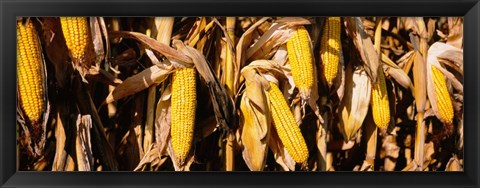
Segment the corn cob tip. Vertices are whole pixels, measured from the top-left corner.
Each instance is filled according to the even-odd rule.
[[[299,90],[300,95],[302,99],[302,100],[307,101],[310,99],[311,93],[310,95],[311,91],[311,88],[304,87],[300,87],[298,88]]]

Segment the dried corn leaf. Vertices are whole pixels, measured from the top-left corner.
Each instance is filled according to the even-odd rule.
[[[153,51],[161,54],[171,61],[181,63],[185,66],[190,66],[193,62],[192,60],[183,54],[170,47],[170,46],[162,43],[141,33],[134,32],[120,31],[111,31],[110,33],[109,31],[110,40],[114,40],[118,38],[129,38],[134,39],[138,41],[152,49]]]
[[[388,76],[390,76],[398,83],[403,87],[406,89],[411,89],[413,92],[413,84],[409,76],[397,65],[389,58],[384,54],[382,52],[382,57],[381,55],[382,60],[385,64],[384,66],[383,64],[383,68],[388,74]]]
[[[242,74],[245,79],[246,88],[244,94],[240,103],[240,107],[242,114],[240,121],[241,134],[240,141],[241,145],[243,148],[242,155],[249,169],[253,171],[260,171],[264,168],[268,151],[267,148],[267,143],[269,139],[271,122],[270,112],[268,106],[267,96],[265,94],[268,84],[268,81],[258,74],[253,65],[251,65],[242,69]]]
[[[76,76],[72,84],[73,92],[78,94],[75,97],[78,108],[81,114],[91,114],[92,123],[92,127],[91,131],[93,148],[95,147],[101,163],[106,170],[110,170],[114,171],[118,170],[118,163],[115,157],[114,151],[107,139],[106,136],[104,127],[95,105],[90,94],[83,83],[82,83],[79,78],[77,73]]]
[[[170,138],[171,114],[171,85],[169,85],[163,92],[157,104],[155,112],[156,113],[155,118],[156,116],[155,123],[155,140],[158,147],[160,157],[166,156],[168,155],[167,151],[168,145]]]
[[[106,40],[107,41],[109,41],[108,31],[103,17],[98,17],[101,30],[103,35]],[[106,42],[105,43],[105,56],[104,58],[107,63],[110,63],[110,42]]]
[[[463,169],[462,165],[459,160],[457,156],[455,154],[454,156],[450,158],[446,166],[445,171],[463,171]]]
[[[312,23],[307,19],[300,17],[283,17],[278,19],[274,22],[278,23],[283,24],[289,27],[293,27],[301,25],[308,25]]]
[[[415,51],[413,50],[406,53],[401,57],[397,60],[398,65],[404,70],[404,72],[408,74],[410,71],[411,67],[413,64],[414,53]]]
[[[263,18],[259,20],[256,22],[245,31],[240,38],[237,44],[236,49],[236,62],[239,68],[241,68],[245,65],[247,60],[246,56],[246,52],[247,48],[251,45],[252,40],[255,38],[257,33],[255,32],[258,27],[270,18],[268,17],[263,17]]]
[[[285,24],[280,24],[274,23],[264,35],[263,35],[247,50],[246,55],[246,59],[248,60],[265,59],[269,59],[275,53],[275,49],[286,42],[290,37],[293,32],[292,29],[285,28]]]
[[[372,83],[376,83],[378,66],[380,65],[380,60],[379,56],[375,50],[373,43],[368,34],[366,33],[362,23],[361,18],[357,17],[347,17],[346,19],[348,24],[347,25],[348,33],[350,34],[363,62],[364,62],[363,66],[366,73],[371,79]]]
[[[448,22],[449,34],[448,34],[446,43],[453,46],[458,48],[462,48],[463,46],[463,18],[461,17],[448,17]]]
[[[109,94],[105,100],[107,104],[118,100],[127,96],[131,95],[148,88],[153,84],[157,84],[163,82],[167,77],[173,70],[171,66],[163,68],[156,65],[150,67],[135,75],[128,78],[120,84],[112,91]]]
[[[284,171],[294,171],[295,169],[295,162],[284,146],[279,138],[275,129],[271,129],[272,132],[269,140],[268,143],[269,148],[271,149],[274,155],[275,161],[282,167]]]
[[[154,169],[159,167],[166,161],[167,157],[161,157],[158,147],[159,146],[155,143],[152,143],[148,149],[144,156],[141,160],[137,166],[133,171],[145,171],[147,165],[150,165],[150,170],[153,171]]]
[[[90,130],[92,127],[92,120],[90,115],[82,115],[78,114],[76,122],[76,154],[78,169],[80,171],[91,171],[93,167],[93,158],[91,142]]]
[[[103,33],[100,26],[100,17],[90,17],[89,20],[93,45],[94,53],[95,53],[94,64],[97,67],[99,67],[101,62],[103,61],[105,57],[105,53],[104,46],[102,38],[102,33]]]
[[[282,45],[277,49],[275,55],[270,59],[276,62],[279,65],[283,67],[285,67],[287,62],[288,56],[288,54],[287,49],[285,44],[283,45]],[[292,81],[291,83],[293,83],[293,79]],[[290,72],[292,72],[291,71],[287,71]],[[290,68],[288,69],[290,70]],[[290,84],[292,85],[294,84]]]
[[[242,112],[240,123],[241,132],[240,137],[240,142],[243,149],[242,151],[242,155],[249,169],[253,171],[258,171],[264,168],[266,161],[266,157],[268,152],[267,145],[269,138],[271,119],[269,113],[268,102],[264,91],[269,88],[268,81],[259,73],[273,69],[267,65],[274,66],[275,64],[270,61],[260,60],[251,63],[250,65],[242,69],[242,75],[245,79],[246,88],[240,104],[240,108]]]
[[[52,171],[63,171],[65,168],[65,166],[67,158],[67,152],[65,149],[66,141],[66,137],[64,125],[60,113],[57,112],[56,122],[55,129],[55,138],[56,142],[55,155],[52,166]]]
[[[347,141],[353,138],[353,137],[361,127],[367,113],[370,101],[371,89],[371,83],[368,77],[366,72],[362,68],[358,67],[353,67],[352,62],[347,68],[345,78],[345,92],[339,107],[338,112],[341,116],[338,126],[345,140]]]
[[[263,78],[267,79],[269,81],[277,83],[279,82],[276,80],[281,80],[286,79],[286,78],[282,69],[275,61],[269,60],[257,60],[252,62],[248,65],[249,66],[243,68],[242,71],[243,72],[251,71],[253,69],[257,71],[260,75],[264,76]],[[268,83],[263,87],[265,87],[269,88]],[[262,84],[264,84],[263,81]]]
[[[88,74],[85,77],[85,79],[89,80],[93,80],[97,82],[102,83],[107,85],[116,86],[122,83],[122,80],[115,78],[115,76],[105,70],[101,69],[98,67],[92,67],[88,70]]]

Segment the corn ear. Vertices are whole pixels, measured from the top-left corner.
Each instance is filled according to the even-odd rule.
[[[340,21],[340,17],[328,17],[325,24],[321,40],[321,44],[320,51],[321,57],[323,64],[322,63],[323,69],[323,74],[327,83],[329,87],[332,86],[333,82],[337,75],[339,70],[340,42],[340,34],[341,36],[340,30],[341,26]]]
[[[172,147],[177,160],[181,165],[185,161],[192,145],[195,120],[196,104],[196,72],[194,68],[182,68],[176,70],[173,74],[171,103],[171,137]]]
[[[40,121],[45,108],[46,103],[44,94],[45,90],[44,86],[45,79],[44,72],[42,51],[37,33],[31,20],[28,18],[24,25],[21,21],[17,21],[17,72],[19,99],[21,107],[30,121],[34,123]]]
[[[378,80],[376,84],[372,85],[371,103],[372,109],[373,119],[378,128],[387,128],[388,125],[390,121],[390,117],[389,100],[387,91],[386,86],[385,77],[381,66],[380,65],[378,72]]]
[[[312,88],[314,84],[314,71],[310,41],[308,32],[304,26],[299,26],[294,32],[287,42],[287,51],[293,77],[295,85],[299,90],[302,99],[306,100],[310,98],[310,93]]]
[[[432,65],[431,70],[433,78],[434,88],[437,103],[438,113],[437,117],[443,122],[449,124],[451,124],[453,120],[454,115],[452,102],[446,83],[445,77],[441,71],[439,69]]]
[[[89,26],[88,24],[87,17],[60,17],[61,24],[64,37],[72,59],[77,62],[81,64],[86,60],[87,50],[91,41],[90,36]]]
[[[275,83],[270,82],[270,88],[267,93],[270,102],[270,106],[274,123],[275,128],[281,141],[285,147],[288,153],[291,155],[295,162],[300,163],[305,162],[308,158],[309,153],[306,144],[299,127],[296,122],[292,113],[282,93],[278,87]]]

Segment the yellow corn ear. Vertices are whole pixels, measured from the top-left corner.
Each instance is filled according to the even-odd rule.
[[[308,32],[304,26],[299,26],[294,32],[287,42],[287,51],[293,77],[295,85],[299,90],[302,99],[306,100],[310,98],[310,93],[312,88],[314,84],[314,71],[312,58],[312,54],[310,44],[310,40]]]
[[[171,141],[173,150],[178,161],[181,165],[185,161],[192,145],[194,128],[196,107],[196,72],[194,68],[182,68],[176,70],[173,74],[171,104]]]
[[[387,128],[389,124],[390,120],[390,114],[389,101],[388,94],[386,86],[385,77],[383,71],[383,70],[380,65],[378,69],[378,81],[376,84],[372,85],[371,104],[372,108],[373,119],[378,128]]]
[[[449,124],[451,124],[453,120],[454,115],[452,101],[447,87],[445,78],[443,74],[439,69],[432,65],[431,67],[434,85],[435,94],[436,96],[439,119],[443,122]]]
[[[274,123],[275,128],[281,141],[285,147],[288,153],[291,155],[295,162],[300,163],[305,162],[308,158],[309,153],[306,144],[299,127],[296,122],[292,113],[282,93],[278,87],[275,83],[270,82],[270,88],[267,93],[270,102],[270,106]]]
[[[323,74],[328,85],[330,87],[332,86],[333,82],[336,77],[338,73],[339,68],[340,44],[340,34],[341,36],[340,30],[341,26],[340,21],[340,17],[328,17],[326,20],[321,40],[321,45],[320,49],[321,57],[323,64]]]
[[[21,21],[17,21],[17,76],[19,97],[20,105],[28,119],[32,122],[39,122],[43,113],[45,107],[44,86],[44,75],[42,51],[37,33],[31,20],[27,19],[25,26]]]
[[[84,60],[85,62],[88,47],[90,42],[90,34],[88,22],[86,17],[60,17],[61,25],[63,33],[66,43],[68,49],[69,49],[72,59],[82,64]]]

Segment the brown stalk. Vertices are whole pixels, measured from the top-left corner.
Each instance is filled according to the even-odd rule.
[[[415,52],[415,56],[413,68],[414,85],[415,89],[414,96],[416,104],[417,112],[417,116],[416,118],[417,122],[415,139],[414,162],[416,165],[412,168],[415,170],[422,170],[424,162],[424,155],[425,133],[424,115],[426,104],[426,89],[427,91],[426,82],[426,57],[428,49],[426,38],[426,33],[425,24],[422,18],[416,18],[416,27],[417,37],[410,33],[410,38],[414,46]]]
[[[235,30],[235,17],[226,17],[226,27],[229,39],[234,43],[232,45],[228,45],[228,41],[226,47],[226,62],[225,69],[226,67],[225,78],[225,83],[229,92],[229,95],[232,96],[236,90],[234,87],[234,70],[233,53],[231,46],[235,46],[234,40],[235,40],[234,32]],[[234,134],[232,130],[227,136],[227,141],[224,147],[226,148],[225,157],[226,162],[225,167],[226,171],[233,171],[235,167],[234,164],[234,152],[235,150],[233,140],[234,142]]]

